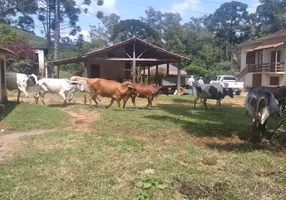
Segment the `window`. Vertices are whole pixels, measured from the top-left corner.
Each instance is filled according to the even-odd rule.
[[[279,77],[270,77],[270,85],[279,85]]]
[[[235,82],[236,78],[233,76],[224,76],[223,80],[234,80]]]
[[[246,64],[255,64],[255,58],[256,52],[249,52],[248,54],[247,52]]]

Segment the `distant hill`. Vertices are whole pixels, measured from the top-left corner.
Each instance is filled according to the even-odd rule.
[[[27,37],[27,41],[33,48],[42,49],[46,49],[47,47],[47,40],[44,38],[36,35],[30,32],[24,31],[17,28],[15,28],[16,30],[22,34]]]

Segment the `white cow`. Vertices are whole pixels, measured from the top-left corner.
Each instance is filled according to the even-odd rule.
[[[83,87],[81,85],[78,81],[73,81],[66,79],[56,79],[48,78],[44,78],[39,80],[37,85],[39,86],[40,91],[34,97],[37,104],[38,102],[39,97],[40,97],[43,104],[45,105],[44,98],[46,93],[57,94],[59,94],[64,100],[63,105],[66,105],[66,101],[68,96],[70,96],[70,93],[74,91],[76,88],[76,86],[79,90],[83,91]]]
[[[29,86],[31,83],[35,84],[39,83],[38,82],[37,76],[33,74],[29,75],[28,75],[21,73],[7,72],[6,75],[6,85],[8,90],[18,90],[17,101],[18,103],[21,92],[23,92],[28,100],[29,102],[29,96],[27,92],[27,90]]]
[[[69,79],[72,81],[78,81],[81,85],[83,90],[81,90],[86,92],[84,96],[84,104],[86,104],[86,96],[87,92],[89,95],[90,91],[90,88],[87,82],[87,81],[89,78],[82,77],[78,76],[73,76]],[[75,89],[71,94],[71,95],[74,99],[74,95]],[[97,96],[97,100],[101,103],[100,97],[99,99]]]

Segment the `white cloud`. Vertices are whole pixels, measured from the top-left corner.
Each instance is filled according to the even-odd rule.
[[[171,12],[173,12],[180,13],[182,17],[183,16],[188,13],[184,12],[187,10],[198,11],[199,9],[199,7],[201,3],[201,1],[195,0],[184,0],[180,2],[174,2],[172,6],[169,10]]]
[[[82,34],[84,36],[84,40],[90,42],[90,35],[88,30],[83,30],[76,35],[75,36],[64,33],[65,34],[61,34],[61,37],[68,37],[72,40],[73,40],[77,39],[79,34]]]

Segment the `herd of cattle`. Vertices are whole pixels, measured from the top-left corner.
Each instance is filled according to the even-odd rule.
[[[92,104],[92,99],[98,106],[101,101],[98,96],[111,98],[111,102],[106,108],[110,107],[115,100],[120,108],[120,101],[123,100],[123,109],[130,97],[134,106],[136,97],[147,98],[148,102],[147,107],[152,105],[152,101],[160,92],[162,88],[161,86],[157,86],[135,83],[128,81],[121,83],[115,81],[98,78],[87,78],[76,76],[74,76],[69,79],[63,79],[43,78],[38,80],[37,76],[18,73],[6,73],[7,89],[10,90],[18,90],[17,100],[19,103],[19,98],[22,91],[28,99],[27,87],[32,83],[39,87],[37,92],[34,97],[37,104],[39,97],[44,105],[45,104],[44,99],[46,93],[59,94],[64,100],[64,106],[69,101],[73,100],[75,92],[77,89],[85,93],[84,98],[84,104],[87,100],[87,94],[89,94],[89,100],[91,106]],[[260,87],[251,89],[245,99],[245,106],[248,113],[253,121],[253,134],[250,140],[254,142],[260,141],[265,134],[266,130],[265,126],[268,119],[271,114],[277,113],[282,117],[286,102],[286,86],[281,86],[276,88]],[[217,106],[220,106],[220,102],[226,96],[233,98],[233,91],[229,88],[224,88],[219,85],[204,84],[197,87],[197,96],[194,101],[194,110],[198,101],[200,98],[207,110],[206,99],[217,99]]]

